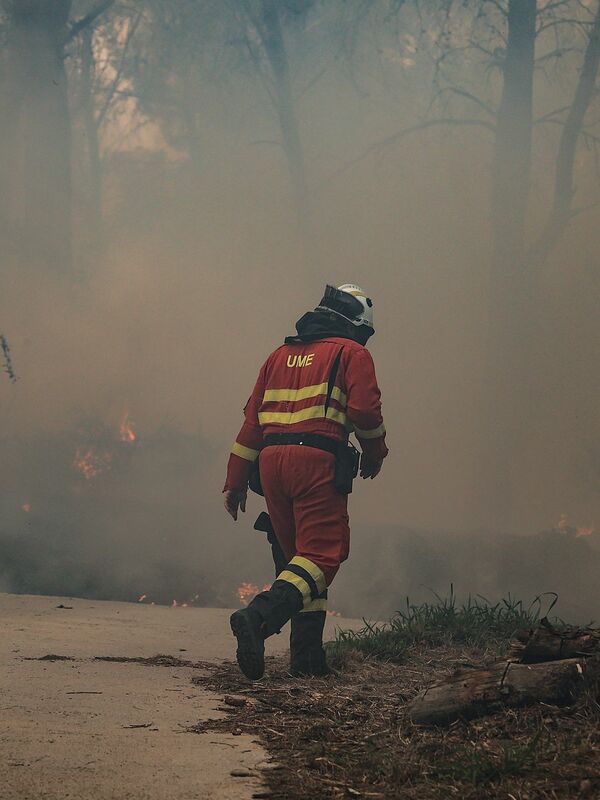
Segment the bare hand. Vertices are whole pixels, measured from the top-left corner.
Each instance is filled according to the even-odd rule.
[[[365,458],[364,453],[361,458],[360,471],[360,476],[364,479],[368,478],[373,479],[379,474],[383,461],[372,461]]]
[[[224,491],[224,506],[226,510],[235,521],[237,521],[238,515],[238,507],[242,512],[246,512],[247,490],[232,490],[234,489]]]

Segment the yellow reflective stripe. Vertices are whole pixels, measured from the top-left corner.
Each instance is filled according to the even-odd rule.
[[[300,389],[269,389],[265,391],[263,398],[263,402],[272,402],[291,401],[293,402],[327,394],[327,382],[322,384],[307,386]]]
[[[260,425],[277,424],[286,425],[290,425],[312,419],[325,418],[325,405],[314,406],[295,412],[259,412],[258,419]],[[347,418],[346,414],[330,407],[327,411],[327,418],[339,423],[345,426]]]
[[[327,411],[327,418],[339,423],[344,426],[347,424],[347,418],[346,414],[333,408],[329,408]]]
[[[320,568],[313,562],[306,558],[301,556],[294,556],[291,561],[290,564],[299,566],[311,575],[317,586],[319,593],[322,593],[327,588],[324,574]]]
[[[327,611],[327,599],[316,599],[305,605],[301,612],[301,613],[306,612],[323,611]]]
[[[362,430],[355,427],[355,432],[358,437],[364,439],[373,439],[378,438],[384,436],[386,432],[385,427],[383,423],[375,429],[367,430]]]
[[[324,383],[321,384],[308,386],[298,389],[269,389],[265,391],[263,398],[263,402],[296,402],[327,394],[328,384]],[[334,386],[331,397],[344,406],[348,403],[346,396],[339,387]]]
[[[346,407],[347,403],[347,399],[346,395],[342,392],[340,388],[336,386],[334,386],[331,397],[341,404],[342,406]]]
[[[309,584],[302,578],[289,570],[285,570],[278,575],[277,576],[277,580],[282,580],[290,583],[296,587],[302,594],[304,599],[304,605],[311,599],[311,590]]]
[[[232,448],[231,453],[240,457],[245,460],[253,462],[258,458],[260,451],[249,448],[242,445],[237,442],[235,442]]]

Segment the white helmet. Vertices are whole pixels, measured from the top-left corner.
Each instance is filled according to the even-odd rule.
[[[336,288],[330,285],[326,285],[325,294],[316,310],[323,311],[331,311],[345,319],[357,328],[363,326],[369,329],[369,333],[374,333],[373,312],[373,302],[359,285],[347,283]]]

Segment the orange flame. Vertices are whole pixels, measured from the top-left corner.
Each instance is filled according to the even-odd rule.
[[[268,591],[270,588],[270,584],[265,584],[262,588],[250,582],[243,582],[237,589],[237,594],[240,602],[243,606],[247,606],[253,598],[256,595],[262,591]]]
[[[126,411],[120,423],[119,432],[119,437],[122,442],[131,443],[135,442],[137,438],[133,428],[133,424],[130,418],[129,412]]]
[[[594,526],[573,526],[568,524],[568,516],[564,513],[560,515],[559,521],[556,527],[557,530],[563,533],[574,536],[576,538],[591,536],[595,531]]]
[[[199,592],[190,599],[186,601],[179,601],[175,598],[172,599],[170,606],[172,608],[187,608],[194,604],[200,597]],[[144,593],[137,598],[137,603],[146,603],[150,605],[155,605],[155,602],[150,600],[148,594]]]
[[[90,480],[110,469],[112,461],[112,455],[108,452],[95,451],[92,447],[83,452],[79,449],[77,449],[74,461],[72,466],[77,471],[87,480]]]

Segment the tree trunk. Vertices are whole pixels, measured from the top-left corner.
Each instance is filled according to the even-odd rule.
[[[528,260],[534,270],[538,270],[546,261],[550,253],[562,236],[573,214],[572,202],[574,193],[574,165],[578,141],[584,125],[585,117],[596,91],[596,84],[600,63],[600,2],[599,2],[587,45],[576,89],[562,132],[557,155],[553,207],[548,220],[539,238],[530,251]]]
[[[17,79],[14,59],[5,47],[0,54],[0,143],[0,240],[3,257],[18,251],[18,238],[16,234],[19,218],[19,183],[17,173],[19,149],[18,122],[24,98]]]
[[[502,661],[486,669],[462,670],[445,683],[433,686],[423,692],[407,706],[406,712],[410,720],[418,724],[447,724],[458,719],[469,719],[502,710],[507,707],[520,707],[540,702],[556,705],[571,702],[588,682],[595,680],[600,676],[600,664],[598,659],[573,658],[531,665]]]
[[[510,0],[508,7],[508,37],[503,72],[503,89],[498,113],[493,167],[491,209],[492,214],[493,242],[489,295],[489,323],[485,395],[486,429],[484,434],[483,499],[487,522],[499,527],[511,525],[512,517],[511,467],[517,453],[524,420],[527,416],[528,370],[527,346],[531,335],[529,316],[532,298],[531,276],[524,259],[524,234],[530,186],[534,60],[536,29],[536,0]]]
[[[308,254],[312,251],[312,234],[309,202],[303,149],[295,112],[289,74],[289,66],[280,19],[280,4],[275,0],[261,0],[261,34],[264,48],[270,65],[275,87],[275,104],[282,136],[282,142],[289,171],[294,205],[297,217],[300,234]]]
[[[3,103],[12,109],[13,138],[9,139],[10,153],[9,185],[12,191],[10,223],[16,232],[17,246],[21,261],[28,264],[43,264],[57,271],[68,271],[71,266],[71,159],[70,126],[64,54],[71,0],[3,0],[9,23]]]
[[[91,249],[93,262],[100,257],[104,248],[103,221],[103,199],[102,168],[98,130],[93,88],[93,78],[95,63],[93,49],[93,42],[94,30],[90,26],[82,32],[82,65],[81,88],[81,110],[87,159],[88,192],[87,201],[88,205],[87,222],[86,226],[89,234],[87,238]]]

